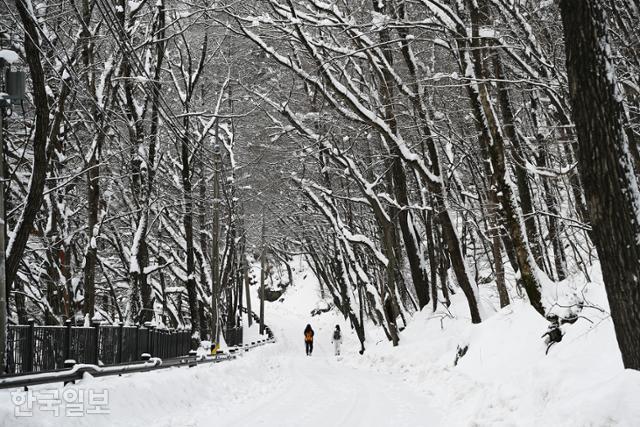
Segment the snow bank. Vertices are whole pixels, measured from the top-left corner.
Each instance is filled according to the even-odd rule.
[[[545,356],[546,345],[541,338],[549,323],[526,302],[516,301],[479,325],[473,325],[463,316],[453,318],[442,312],[434,314],[427,310],[417,314],[402,334],[400,347],[374,346],[361,358],[351,358],[348,363],[361,366],[366,362],[371,369],[395,374],[405,381],[420,387],[428,398],[437,402],[436,407],[447,408],[447,425],[513,425],[526,426],[549,425],[574,426],[640,426],[640,372],[623,369],[599,269],[595,268],[590,272],[595,282],[587,283],[578,276],[556,284],[559,301],[571,301],[578,291],[586,303],[575,323],[562,325],[563,340],[550,348],[549,354]],[[465,307],[461,295],[455,295],[450,311],[464,313]],[[457,349],[468,345],[467,353],[455,364]],[[563,303],[561,309],[570,310]]]
[[[448,309],[441,306],[435,314],[427,308],[413,317],[401,335],[400,345],[393,349],[380,329],[368,323],[366,349],[364,356],[358,354],[358,340],[345,319],[336,311],[312,317],[307,314],[322,302],[317,284],[302,264],[295,274],[296,286],[288,290],[282,303],[271,304],[267,308],[292,312],[302,321],[311,323],[326,342],[335,324],[340,324],[345,336],[343,364],[353,369],[371,371],[370,375],[392,375],[398,381],[419,389],[431,406],[444,409],[446,422],[426,425],[467,426],[517,425],[522,426],[552,425],[571,426],[640,426],[640,372],[623,369],[599,267],[595,265],[589,271],[590,283],[580,274],[561,282],[547,280],[543,283],[543,296],[553,312],[561,317],[580,316],[574,324],[562,324],[563,340],[552,346],[546,355],[547,346],[542,337],[550,323],[541,316],[510,287],[513,304],[495,312],[480,325],[471,324],[465,299],[461,292],[452,296],[452,304]],[[480,286],[481,299],[488,311],[499,306],[494,282]],[[457,349],[468,345],[467,353],[455,364]]]

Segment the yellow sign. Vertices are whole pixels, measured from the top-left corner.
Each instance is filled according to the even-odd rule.
[[[212,343],[211,351],[211,355],[214,356],[215,356],[220,347],[219,343]]]

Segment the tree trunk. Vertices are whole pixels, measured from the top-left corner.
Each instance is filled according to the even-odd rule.
[[[505,80],[506,78],[501,58],[500,52],[493,52],[493,69],[495,73],[498,97],[503,123],[504,133],[514,148],[513,155],[516,160],[515,171],[517,188],[521,207],[524,219],[524,223],[529,243],[533,257],[539,267],[543,268],[542,255],[539,235],[535,220],[531,190],[525,164],[525,156],[524,145],[520,139],[515,127],[515,122],[508,89]]]
[[[266,264],[265,228],[264,210],[263,206],[262,221],[261,246],[260,263],[260,294],[259,292],[260,300],[259,325],[259,331],[262,335],[264,331],[264,310],[265,294]]]
[[[557,279],[561,281],[567,278],[568,274],[567,272],[566,257],[562,241],[561,233],[562,231],[561,224],[559,217],[561,213],[555,196],[547,178],[543,176],[542,180],[544,193],[544,199],[548,214],[548,237],[551,242],[554,254],[554,261]],[[547,152],[543,149],[538,156],[538,166],[543,168],[548,167],[547,160]]]
[[[187,114],[183,119],[184,131],[184,135],[181,142],[182,177],[184,206],[183,223],[185,232],[187,279],[186,285],[188,297],[191,326],[191,333],[199,339],[200,337],[200,328],[198,304],[198,299],[196,287],[193,236],[193,202],[189,148],[189,119]]]
[[[219,222],[220,214],[220,194],[219,190],[220,182],[220,163],[219,154],[214,147],[214,167],[213,190],[212,234],[211,257],[212,292],[211,317],[211,336],[212,341],[218,343],[220,334],[220,327],[219,323],[220,317],[219,311],[221,291],[220,262],[220,251],[219,247],[220,233],[220,226]],[[218,136],[219,128],[217,123],[215,132],[216,138],[216,144],[218,144]]]
[[[507,178],[507,169],[503,136],[486,84],[482,82],[486,75],[482,54],[484,43],[479,31],[482,23],[488,20],[488,12],[483,2],[471,7],[472,35],[472,41],[470,46],[466,40],[462,41],[463,48],[460,52],[464,59],[462,62],[468,77],[475,81],[466,86],[478,128],[481,133],[480,142],[482,149],[487,151],[490,157],[492,174],[497,189],[504,214],[508,232],[513,242],[520,273],[520,278],[531,304],[543,316],[545,312],[541,299],[540,283],[537,277],[536,267],[524,230],[522,218],[510,183]]]
[[[441,174],[439,155],[432,135],[425,105],[422,96],[422,88],[418,81],[417,66],[414,59],[414,55],[410,48],[408,31],[399,27],[398,32],[402,40],[401,45],[402,54],[413,81],[412,85],[414,94],[411,100],[414,108],[417,112],[431,165],[432,173],[444,181],[430,190],[434,192],[434,207],[438,212],[438,220],[443,230],[443,241],[445,241],[458,283],[467,299],[472,323],[478,323],[482,321],[480,314],[477,284],[470,279],[457,233],[453,225],[447,204],[447,191],[442,172]],[[398,16],[404,17],[405,13],[403,4],[398,9]]]
[[[431,209],[427,214],[425,230],[426,232],[426,237],[428,256],[430,268],[432,295],[431,294],[433,312],[435,312],[437,308],[438,297],[437,288],[437,271],[438,269],[435,252],[435,245],[433,235],[433,213]]]
[[[392,186],[397,202],[402,207],[398,211],[398,219],[409,263],[412,278],[420,310],[430,302],[428,277],[424,263],[421,259],[421,242],[408,210],[409,205],[406,173],[403,165],[400,151],[396,145],[392,144],[391,153],[393,157],[391,169],[392,173]],[[384,68],[382,74],[382,81],[380,85],[381,99],[384,106],[385,119],[393,133],[398,133],[396,116],[393,106],[394,87],[393,78],[388,69]],[[392,66],[393,58],[390,42],[391,38],[389,29],[383,28],[379,33],[383,54],[387,62]],[[386,6],[377,0],[372,0],[374,10],[379,13],[385,13]]]
[[[600,0],[561,0],[560,5],[564,28],[570,95],[579,143],[578,158],[578,167],[584,186],[593,231],[592,233],[599,257],[617,339],[625,368],[640,369],[640,288],[640,199],[637,180],[634,172],[624,127],[625,119],[621,93],[618,85],[607,36],[607,19]]]
[[[16,277],[33,224],[42,204],[46,178],[47,164],[46,148],[49,128],[49,106],[44,73],[41,60],[39,47],[36,43],[40,40],[38,30],[24,0],[17,0],[16,4],[25,32],[24,43],[25,55],[32,82],[33,92],[36,114],[35,134],[33,140],[33,155],[32,172],[29,184],[29,189],[23,210],[13,232],[13,236],[7,244],[6,281],[7,296]]]

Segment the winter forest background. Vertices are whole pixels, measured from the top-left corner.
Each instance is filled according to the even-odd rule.
[[[417,311],[445,311],[454,295],[463,295],[467,306],[457,314],[477,324],[515,300],[525,300],[541,315],[562,323],[574,322],[591,303],[577,287],[557,285],[572,276],[592,281],[592,264],[600,264],[623,364],[640,369],[640,200],[638,190],[640,119],[640,5],[639,1],[415,0],[264,0],[260,1],[102,0],[61,1],[1,0],[0,49],[17,51],[28,76],[27,98],[4,119],[7,302],[10,321],[23,324],[30,318],[49,325],[88,319],[189,329],[195,342],[239,325],[251,264],[262,262],[267,289],[277,297],[292,280],[292,258],[303,255],[324,294],[354,329],[362,353],[368,348],[369,328],[379,329],[394,346],[402,343],[402,331]]]

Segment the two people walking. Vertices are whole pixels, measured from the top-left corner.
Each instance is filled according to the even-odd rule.
[[[304,332],[305,348],[307,356],[311,356],[313,349],[314,331],[309,323],[306,325]],[[332,336],[332,342],[334,345],[335,355],[338,356],[340,355],[340,347],[342,339],[341,335],[340,326],[336,325],[335,329]]]

